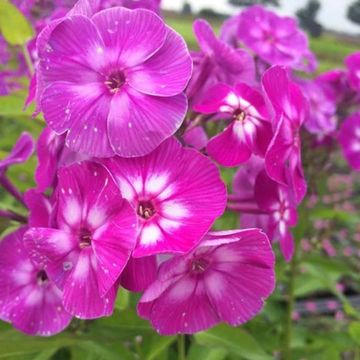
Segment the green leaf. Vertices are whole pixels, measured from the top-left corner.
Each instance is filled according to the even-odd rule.
[[[227,349],[221,348],[207,348],[194,343],[191,347],[189,353],[187,357],[188,360],[197,360],[201,359],[212,360],[223,360],[227,357],[228,353]]]
[[[350,335],[357,344],[360,345],[360,322],[354,322],[350,324],[349,329],[349,333]]]
[[[115,308],[118,310],[125,310],[129,305],[130,293],[126,290],[122,288],[119,292],[117,296],[115,304]]]
[[[155,335],[150,337],[150,344],[148,345],[148,349],[146,352],[145,360],[157,360],[160,354],[164,352],[176,339],[176,337]],[[143,345],[146,346],[146,344]]]
[[[251,335],[241,328],[233,328],[222,324],[208,331],[199,333],[195,335],[195,338],[198,343],[210,347],[223,348],[234,354],[239,356],[242,358],[250,360],[269,360],[273,358],[265,352],[259,345]]]
[[[12,45],[23,45],[34,36],[34,32],[30,24],[21,12],[13,5],[6,0],[0,0],[0,30],[2,34],[6,41]]]

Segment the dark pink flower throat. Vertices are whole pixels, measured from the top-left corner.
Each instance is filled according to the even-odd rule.
[[[115,71],[110,74],[106,80],[105,83],[110,92],[114,94],[117,93],[124,84],[126,82],[126,78],[124,72],[122,71]]]

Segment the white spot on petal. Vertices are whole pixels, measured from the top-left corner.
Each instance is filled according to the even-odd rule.
[[[158,226],[154,225],[155,224],[151,224],[144,227],[141,234],[140,243],[143,245],[148,245],[157,243],[161,238],[162,236],[161,231]]]

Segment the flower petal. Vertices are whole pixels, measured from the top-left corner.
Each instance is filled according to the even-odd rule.
[[[169,27],[167,27],[167,35],[164,45],[149,59],[145,62],[137,66],[130,69],[127,73],[127,78],[131,86],[144,94],[162,96],[172,96],[177,95],[183,91],[190,77],[192,70],[192,61],[185,42],[182,37]]]
[[[122,157],[128,157],[141,156],[147,154],[156,148],[162,142],[176,132],[180,127],[186,113],[187,107],[186,95],[182,94],[172,97],[166,98],[144,95],[128,87],[127,89],[114,96],[111,105],[108,121],[108,132],[111,144],[115,152]]]
[[[124,67],[131,67],[140,64],[152,56],[165,42],[167,31],[164,23],[156,14],[150,11],[142,9],[129,10],[123,7],[115,7],[98,12],[92,18],[99,31],[106,46],[111,53],[110,58],[118,58],[118,64],[113,65],[121,65]]]

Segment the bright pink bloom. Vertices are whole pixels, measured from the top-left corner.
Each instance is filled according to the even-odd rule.
[[[223,166],[236,166],[247,161],[253,153],[259,155],[264,156],[272,135],[272,131],[266,106],[262,94],[245,84],[239,83],[233,88],[224,84],[218,84],[213,87],[206,93],[201,101],[194,106],[195,111],[206,114],[221,113],[225,118],[230,118],[231,122],[223,132],[210,139],[207,145],[207,151],[210,156]]]
[[[261,171],[257,177],[254,190],[255,196],[259,209],[265,211],[269,214],[269,219],[266,231],[270,239],[279,239],[281,251],[286,261],[290,261],[294,252],[294,241],[289,227],[296,225],[297,219],[296,207],[292,200],[291,195],[288,188],[277,183],[269,178],[265,171]]]
[[[143,157],[131,159],[116,157],[102,161],[112,174],[120,189],[122,196],[127,199],[137,211],[140,227],[138,241],[133,257],[141,257],[161,253],[184,253],[196,246],[212,225],[216,218],[223,213],[226,202],[226,190],[216,166],[206,157],[193,149],[185,148],[174,138],[170,138],[160,145],[155,151]]]
[[[348,76],[349,82],[352,88],[357,91],[360,91],[360,52],[356,52],[346,57],[345,62],[346,65],[348,69]]]
[[[85,162],[59,170],[59,175],[57,193],[58,202],[57,207],[56,227],[33,227],[25,234],[25,243],[33,260],[38,263],[43,265],[48,275],[64,293],[63,303],[66,310],[77,317],[86,319],[109,315],[112,313],[117,289],[116,283],[129,258],[136,241],[136,215],[127,201],[122,199],[117,187],[103,167],[93,163]]]
[[[155,13],[142,9],[129,10],[121,7],[107,9],[93,14],[93,7],[77,5],[68,16],[51,24],[38,36],[38,46],[40,61],[37,80],[37,98],[49,126],[58,134],[66,134],[66,144],[72,150],[95,156],[106,157],[115,153],[127,157],[139,156],[149,153],[179,128],[187,111],[187,100],[183,93],[192,72],[192,62],[184,40],[164,23]]]
[[[207,233],[197,249],[188,254],[175,257],[162,264],[159,270],[157,280],[145,291],[138,305],[138,313],[142,317],[150,320],[154,328],[162,335],[172,335],[178,333],[185,333],[190,334],[210,328],[223,320],[233,326],[237,326],[253,318],[263,307],[264,299],[270,295],[274,288],[275,281],[274,268],[274,255],[266,235],[257,229],[247,229]]]
[[[220,40],[215,36],[214,32],[209,23],[201,19],[199,19],[194,22],[193,28],[200,47],[200,52],[193,53],[194,67],[193,75],[187,90],[187,94],[192,104],[198,102],[210,88],[220,82],[230,85],[234,85],[239,82],[244,82],[250,84],[254,84],[255,80],[255,67],[253,59],[245,50],[233,48],[225,42]]]
[[[246,46],[252,50],[264,61],[272,65],[283,65],[291,67],[298,70],[311,71],[315,70],[317,64],[315,56],[310,50],[306,34],[300,30],[295,19],[288,17],[282,17],[271,11],[267,10],[263,6],[254,5],[242,12],[238,18],[238,37]]]
[[[62,305],[62,292],[49,279],[45,270],[31,261],[28,254],[23,245],[23,236],[27,228],[24,227],[5,237],[0,243],[0,318],[5,321],[9,321],[15,328],[30,335],[50,336],[60,332],[68,326],[73,317],[65,311]]]
[[[300,130],[308,115],[308,104],[306,99],[297,85],[289,80],[286,68],[275,66],[266,71],[263,77],[262,81],[264,89],[273,108],[275,114],[273,122],[274,136],[270,144],[265,157],[265,164],[266,170],[270,177],[281,184],[290,186],[293,189],[297,203],[300,203],[306,193],[307,187],[303,172],[301,160],[301,147]]]
[[[343,154],[345,158],[351,167],[355,170],[360,170],[360,113],[355,113],[345,119],[340,128],[339,133],[338,140],[341,146]]]

